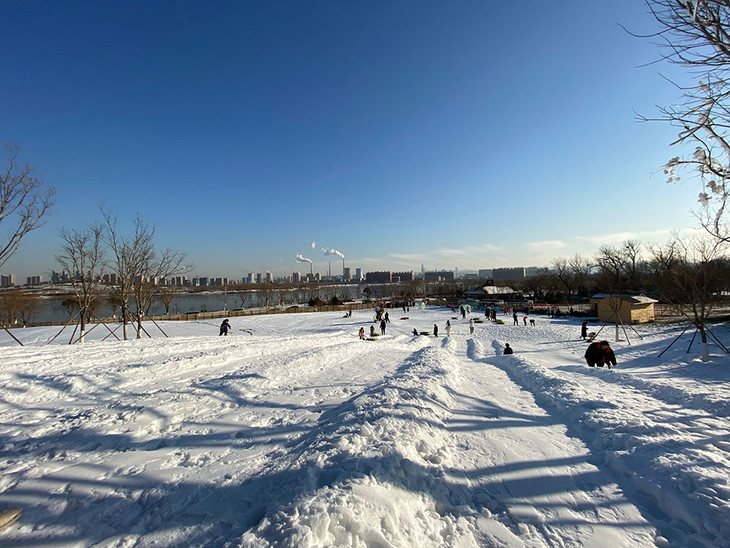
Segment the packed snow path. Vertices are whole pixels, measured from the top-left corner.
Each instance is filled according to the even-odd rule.
[[[615,370],[588,369],[581,357],[587,343],[577,339],[578,321],[538,318],[536,327],[482,323],[471,336],[466,322],[454,319],[447,308],[410,312],[408,320],[394,319],[378,341],[358,341],[357,328],[373,323],[367,311],[346,318],[329,313],[248,318],[227,337],[218,337],[215,326],[204,324],[165,324],[170,339],[41,346],[56,333],[44,329],[18,331],[28,345],[21,348],[1,339],[0,506],[20,506],[25,512],[18,523],[0,535],[2,546],[644,546],[649,545],[728,546],[729,444],[728,367],[698,365],[676,349],[661,363],[654,356],[670,342],[676,328],[647,328],[644,341],[613,343],[621,364]],[[446,318],[454,324],[451,337],[410,336],[411,329],[425,330],[438,323],[443,335]],[[515,348],[514,356],[500,355],[505,340]],[[703,374],[684,374],[699,366]],[[254,336],[237,330],[252,327]]]

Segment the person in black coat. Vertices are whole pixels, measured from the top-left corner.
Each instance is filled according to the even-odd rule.
[[[585,340],[587,336],[587,321],[583,321],[581,325],[581,336],[583,340]]]
[[[505,347],[503,351],[503,354],[506,355],[513,354],[513,350],[512,347],[510,347],[509,343],[505,343]]]
[[[616,365],[616,360],[615,355],[608,342],[604,340],[605,341],[595,342],[589,345],[585,353],[585,357],[587,364],[591,367],[597,366],[602,367],[605,363],[610,369],[611,365]]]

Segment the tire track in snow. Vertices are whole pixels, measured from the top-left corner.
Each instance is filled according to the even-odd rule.
[[[567,366],[549,368],[539,365],[539,352],[530,351],[525,342],[525,355],[488,357],[485,361],[502,369],[521,387],[532,392],[538,404],[561,416],[572,432],[590,447],[600,465],[611,467],[626,491],[645,516],[670,538],[681,539],[688,545],[704,545],[709,537],[712,546],[727,546],[726,539],[730,537],[730,509],[725,504],[729,486],[730,462],[724,452],[706,451],[715,441],[706,437],[707,426],[720,428],[716,437],[721,441],[730,435],[723,422],[698,409],[687,409],[654,397],[657,389],[639,381],[620,384],[614,370],[588,369],[583,365],[575,365],[576,358],[566,355]],[[716,481],[708,481],[705,475],[692,474],[695,467],[715,467]],[[706,422],[700,429],[692,426],[698,420]],[[496,340],[493,345],[496,354],[502,347]],[[691,510],[684,501],[691,501]],[[704,508],[698,515],[697,507]],[[659,544],[667,542],[660,537]]]
[[[473,490],[484,498],[498,501],[497,507],[490,510],[503,513],[508,523],[528,541],[547,546],[586,545],[601,539],[621,545],[653,543],[655,531],[627,501],[613,481],[590,462],[590,454],[583,443],[569,435],[565,426],[537,405],[531,392],[513,382],[502,369],[491,366],[478,339],[455,339],[445,346],[458,359],[462,378],[453,397],[456,404],[450,426],[457,446],[464,448],[459,470],[466,470]]]

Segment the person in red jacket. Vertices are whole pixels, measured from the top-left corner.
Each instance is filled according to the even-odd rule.
[[[609,342],[604,340],[599,342],[594,342],[588,346],[584,356],[588,365],[591,367],[597,366],[602,367],[605,363],[610,369],[611,365],[615,366],[617,362],[613,351],[610,347]]]

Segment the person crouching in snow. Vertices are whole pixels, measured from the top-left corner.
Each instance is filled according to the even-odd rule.
[[[615,355],[608,342],[604,340],[599,342],[594,342],[588,346],[584,356],[589,367],[597,366],[602,368],[605,363],[610,369],[611,365],[616,365],[616,360]]]
[[[505,347],[503,351],[503,354],[506,355],[513,354],[513,350],[512,347],[510,347],[509,343],[505,343]]]
[[[224,319],[220,326],[219,336],[222,336],[227,335],[231,328],[230,324],[228,319]]]

